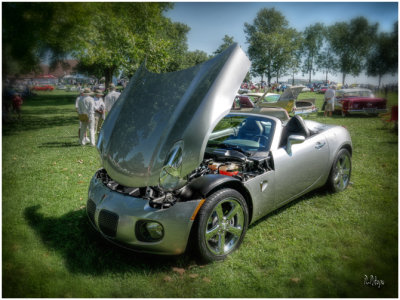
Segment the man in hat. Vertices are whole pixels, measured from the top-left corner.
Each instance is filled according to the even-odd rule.
[[[329,89],[325,92],[324,99],[326,103],[324,112],[324,116],[325,118],[328,114],[330,118],[331,116],[332,118],[332,113],[334,110],[335,94],[336,86],[331,84],[330,89]]]
[[[101,90],[96,90],[94,99],[95,119],[95,123],[94,128],[96,133],[98,134],[100,131],[103,121],[105,117],[105,105],[103,99],[102,100],[103,94]]]
[[[111,109],[112,107],[119,97],[121,93],[116,91],[115,85],[111,83],[110,87],[110,91],[105,98],[105,112],[108,113]]]
[[[94,99],[90,96],[93,94],[89,88],[85,88],[82,94],[78,101],[78,112],[80,121],[82,126],[80,132],[80,142],[82,145],[86,145],[85,133],[89,127],[90,138],[90,142],[93,147],[95,144],[95,137],[94,128],[95,118],[94,116],[95,112],[94,103]]]

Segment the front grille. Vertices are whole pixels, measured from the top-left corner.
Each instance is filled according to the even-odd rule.
[[[111,237],[115,237],[116,235],[119,217],[118,215],[114,213],[107,210],[101,210],[100,212],[98,221],[100,230],[106,235]]]
[[[95,224],[95,220],[94,219],[96,208],[96,204],[90,199],[88,199],[87,204],[87,212],[89,217],[93,224]]]

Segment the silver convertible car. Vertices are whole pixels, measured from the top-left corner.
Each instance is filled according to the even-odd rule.
[[[170,255],[184,253],[189,243],[204,261],[222,260],[241,245],[249,224],[253,223],[275,209],[312,190],[325,185],[333,191],[342,191],[348,186],[351,172],[352,141],[345,127],[321,124],[313,121],[304,121],[299,115],[285,121],[272,116],[250,113],[230,112],[237,91],[250,66],[250,62],[240,47],[234,44],[223,53],[204,63],[182,71],[163,74],[150,73],[142,65],[131,80],[129,84],[109,113],[102,128],[97,145],[102,164],[91,180],[88,194],[87,213],[91,223],[105,238],[118,245],[137,251]]]

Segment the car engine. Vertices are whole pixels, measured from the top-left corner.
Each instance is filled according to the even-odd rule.
[[[101,180],[107,187],[114,191],[134,197],[149,200],[150,207],[161,209],[169,208],[177,202],[183,201],[181,195],[188,184],[197,178],[203,176],[210,174],[217,174],[232,177],[244,182],[273,168],[272,158],[269,152],[257,152],[253,155],[245,154],[235,150],[219,149],[214,149],[205,153],[205,157],[200,165],[191,173],[187,177],[187,184],[180,189],[171,192],[165,191],[160,186],[152,187],[126,187],[121,185],[112,179],[107,173],[105,169],[100,169],[97,173],[97,178]]]

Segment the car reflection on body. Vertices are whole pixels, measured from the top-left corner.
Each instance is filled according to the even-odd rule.
[[[87,206],[88,217],[95,228],[107,239],[121,246],[138,251],[170,255],[184,253],[190,240],[193,244],[193,249],[205,261],[221,260],[238,248],[242,242],[248,226],[275,209],[316,188],[326,185],[333,191],[343,191],[350,182],[352,145],[350,135],[344,127],[323,124],[304,120],[297,115],[284,123],[276,117],[252,113],[230,112],[237,91],[250,66],[250,62],[243,51],[235,44],[219,55],[204,63],[183,71],[164,74],[152,74],[142,66],[136,73],[109,113],[103,125],[97,146],[103,167],[96,172],[90,183]]]

